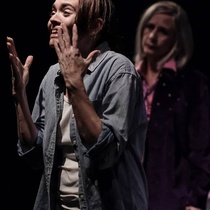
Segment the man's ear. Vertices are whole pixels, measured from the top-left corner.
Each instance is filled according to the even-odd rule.
[[[101,18],[97,18],[93,24],[92,25],[89,32],[90,34],[90,36],[95,36],[102,30],[104,23],[104,22]]]

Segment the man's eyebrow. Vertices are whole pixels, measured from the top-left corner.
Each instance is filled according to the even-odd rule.
[[[75,11],[76,11],[76,8],[70,3],[62,3],[60,7],[63,8],[68,7],[66,6],[71,7],[72,10]],[[56,5],[54,3],[52,6],[52,9],[56,9]]]

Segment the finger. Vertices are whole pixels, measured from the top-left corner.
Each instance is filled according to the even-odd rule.
[[[60,49],[60,51],[64,51],[63,50],[65,46],[63,36],[63,30],[60,26],[57,31],[58,35],[58,46]]]
[[[33,56],[31,55],[29,55],[26,59],[24,66],[24,68],[30,69],[29,68],[31,67],[33,60]]]
[[[22,65],[21,62],[17,56],[15,56],[11,53],[9,53],[9,58],[11,65],[15,71],[18,67],[18,66]]]
[[[53,40],[53,45],[57,55],[59,61],[60,54],[61,52],[59,44],[57,40]]]
[[[60,48],[58,42],[55,40],[53,40],[53,45],[57,54],[60,53]]]
[[[63,34],[63,39],[65,47],[71,46],[70,45],[70,38],[68,29],[66,25],[67,24],[62,23],[61,25],[62,27],[63,32],[62,36]]]
[[[13,38],[9,37],[7,37],[7,47],[10,53],[13,54],[13,55],[18,57],[18,56],[15,45]]]
[[[11,63],[11,66],[16,69],[18,65],[19,67],[20,63],[22,66],[20,59],[19,61],[19,57],[18,57],[14,42],[14,41],[11,37],[7,37],[7,46],[9,53],[9,59]]]
[[[78,36],[78,32],[76,24],[74,24],[72,30],[72,44],[74,48],[77,48]]]

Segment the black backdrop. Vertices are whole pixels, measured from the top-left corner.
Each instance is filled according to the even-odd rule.
[[[21,161],[17,154],[16,147],[17,136],[15,112],[13,100],[11,93],[11,75],[6,47],[6,35],[11,36],[15,39],[17,50],[22,61],[24,61],[27,55],[34,54],[34,61],[31,67],[30,74],[30,81],[27,87],[29,104],[32,109],[36,93],[41,79],[50,65],[56,62],[56,57],[53,49],[48,46],[48,38],[47,23],[52,1],[37,0],[33,1],[25,0],[14,1],[6,2],[1,11],[5,10],[6,14],[1,13],[0,50],[0,86],[1,134],[0,161],[0,205],[2,210],[11,210],[16,209],[27,210],[31,210],[32,208],[40,177],[40,172],[36,172],[29,169],[25,163]],[[176,0],[188,13],[194,34],[195,48],[192,61],[193,65],[209,77],[210,74],[208,62],[209,58],[210,36],[209,28],[210,24],[209,7],[209,2],[202,0]],[[120,29],[124,39],[123,42],[125,51],[125,55],[132,59],[134,47],[134,40],[136,28],[140,15],[147,6],[156,1],[148,0],[132,0],[128,1],[122,0],[115,0],[118,14]]]

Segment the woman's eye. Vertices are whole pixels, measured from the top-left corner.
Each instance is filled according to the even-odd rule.
[[[162,28],[158,30],[160,31],[159,32],[165,35],[168,35],[168,31],[166,29]]]
[[[148,24],[148,26],[147,24],[145,28],[149,29],[153,29],[154,27],[154,25],[150,24]]]

